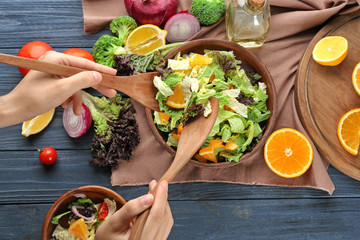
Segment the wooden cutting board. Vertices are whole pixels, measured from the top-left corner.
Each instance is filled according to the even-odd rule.
[[[360,10],[353,13],[337,17],[320,30],[311,42],[306,50],[298,67],[295,85],[295,94],[296,106],[302,122],[308,133],[322,156],[332,165],[340,171],[349,176],[360,181],[360,156],[354,156],[344,150],[339,141],[337,135],[337,129],[339,120],[345,113],[354,108],[360,108],[360,96],[357,94],[352,85],[352,73],[354,68],[360,61]],[[343,36],[348,40],[349,48],[348,54],[344,61],[339,65],[334,67],[322,66],[316,63],[312,58],[312,51],[316,43],[322,38],[326,36],[336,36],[334,35]]]

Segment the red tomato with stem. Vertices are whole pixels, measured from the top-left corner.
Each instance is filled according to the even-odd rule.
[[[108,206],[106,202],[104,202],[99,206],[98,213],[98,218],[101,219],[105,219],[107,217],[109,210]]]
[[[42,41],[33,41],[26,44],[19,50],[18,55],[19,56],[33,59],[37,60],[38,59],[48,51],[53,50],[53,48],[48,44]],[[30,70],[28,69],[19,67],[19,71],[25,76]]]
[[[93,58],[92,54],[85,50],[78,48],[70,48],[72,49],[68,49],[62,53],[66,54],[79,57],[85,58],[94,62],[94,58]]]
[[[57,153],[55,149],[47,146],[42,149],[38,149],[39,153],[39,158],[42,163],[46,165],[51,165],[55,163],[57,159]]]

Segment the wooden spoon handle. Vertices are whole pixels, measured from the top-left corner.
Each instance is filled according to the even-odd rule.
[[[56,75],[68,77],[76,74],[85,70],[78,68],[74,67],[51,63],[33,59],[17,56],[16,56],[0,53],[0,62],[5,64],[31,69]]]
[[[218,112],[219,104],[218,99],[213,96],[210,100],[213,111],[207,119],[201,116],[200,118],[186,125],[185,126],[179,140],[178,148],[174,159],[168,170],[165,173],[158,182],[165,180],[168,182],[172,181],[177,174],[185,165],[188,161],[197,151],[200,147],[205,141],[211,130],[216,120]],[[142,231],[149,215],[150,209],[148,209],[138,216],[132,229],[130,235],[129,240],[139,240],[141,237]],[[155,196],[158,184],[150,193]]]

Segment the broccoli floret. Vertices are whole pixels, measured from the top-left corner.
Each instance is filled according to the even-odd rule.
[[[122,47],[121,41],[119,38],[107,35],[102,35],[96,42],[93,47],[93,49],[92,49],[95,62],[111,67],[115,65],[114,59],[114,55],[119,55],[126,54],[126,50]]]
[[[131,31],[135,29],[137,26],[136,20],[129,16],[122,16],[115,18],[110,24],[110,29],[120,40],[122,46],[124,46],[127,38]]]
[[[202,25],[210,25],[215,23],[220,20],[226,9],[226,4],[225,0],[193,0],[192,3],[190,10],[190,13],[196,17]]]

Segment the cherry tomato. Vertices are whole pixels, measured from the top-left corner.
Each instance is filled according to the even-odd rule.
[[[42,149],[38,149],[39,153],[39,158],[42,163],[46,165],[51,165],[55,163],[57,159],[57,153],[55,149],[47,146]]]
[[[76,48],[70,48],[72,49],[68,49],[62,53],[66,54],[79,57],[85,58],[90,60],[94,62],[94,58],[93,58],[92,54],[82,49]]]
[[[53,50],[53,48],[48,44],[44,42],[40,41],[33,41],[26,44],[22,47],[18,53],[18,56],[34,59],[38,59],[48,51]],[[19,71],[25,76],[30,70],[28,69],[19,67]]]
[[[104,202],[99,206],[98,213],[98,218],[101,219],[105,219],[107,217],[109,210],[108,206],[106,202]]]

